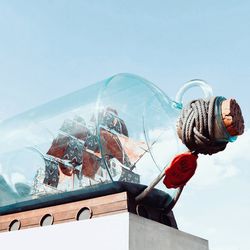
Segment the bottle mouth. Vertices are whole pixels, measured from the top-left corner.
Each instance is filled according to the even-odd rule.
[[[183,107],[183,98],[186,92],[192,88],[197,87],[201,88],[202,91],[204,95],[203,99],[208,100],[213,96],[213,92],[212,89],[210,85],[204,81],[199,79],[194,79],[184,84],[179,90],[176,95],[175,102],[174,100],[172,106],[177,109],[182,109]],[[216,127],[218,128],[216,132],[216,140],[218,141],[225,142],[233,142],[237,140],[237,136],[232,136],[228,131],[224,123],[223,124],[222,113],[222,102],[226,100],[226,98],[221,96],[216,97],[215,106],[215,119]]]

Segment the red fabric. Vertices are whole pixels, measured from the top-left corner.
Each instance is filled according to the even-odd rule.
[[[191,153],[192,152],[187,152],[176,156],[172,161],[168,168],[165,171],[165,177],[163,181],[167,188],[177,188],[185,185],[194,174],[197,166],[197,162],[198,156]]]

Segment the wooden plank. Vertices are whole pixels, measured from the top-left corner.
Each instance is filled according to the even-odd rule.
[[[93,207],[93,213],[94,215],[103,214],[110,212],[118,211],[122,209],[127,209],[127,201],[120,201],[118,202],[106,204],[101,205],[103,206],[97,206]]]
[[[90,209],[92,213],[92,217],[98,217],[106,214],[115,213],[122,211],[127,211],[128,207],[127,192],[119,193],[96,198],[85,200],[59,205],[27,211],[6,215],[0,216],[0,232],[4,231],[8,231],[10,223],[14,220],[19,220],[21,223],[21,227],[22,229],[35,227],[40,226],[40,222],[43,216],[47,214],[51,214],[55,220],[53,224],[57,224],[69,221],[73,221],[77,220],[77,214],[82,207],[86,207]]]
[[[20,212],[12,214],[0,216],[0,223],[4,222],[5,221],[9,221],[13,219],[14,218],[21,220],[27,217],[27,212],[29,215],[29,217],[33,217],[37,216],[38,212],[40,214],[52,213],[51,212],[52,207],[54,212],[63,212],[71,210],[82,207],[90,207],[98,205],[101,205],[114,202],[123,200],[127,200],[127,196],[126,192],[121,192],[123,193],[114,194],[96,198],[85,200],[74,202],[69,203],[60,205],[43,208],[33,210],[29,211]]]

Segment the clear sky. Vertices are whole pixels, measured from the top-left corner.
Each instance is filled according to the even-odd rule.
[[[197,174],[187,187],[175,211],[180,229],[209,239],[211,250],[246,250],[250,244],[249,232],[250,214],[249,184],[250,142],[249,118],[250,72],[250,2],[241,0],[173,1],[165,0],[145,1],[120,0],[90,1],[41,0],[34,1],[0,0],[0,119],[3,119],[47,101],[76,90],[120,72],[130,72],[140,75],[156,84],[170,96],[174,97],[179,87],[189,79],[200,78],[210,83],[216,95],[237,98],[242,107],[248,132],[225,152],[209,158],[201,157]]]

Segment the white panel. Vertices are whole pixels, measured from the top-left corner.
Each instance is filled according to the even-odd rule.
[[[118,250],[128,250],[128,231],[129,233],[128,224],[129,220],[128,213],[124,213],[122,214],[108,216],[87,220],[66,223],[50,226],[28,229],[12,232],[0,233],[0,249],[13,250],[11,249],[34,250],[79,250],[83,249]]]

